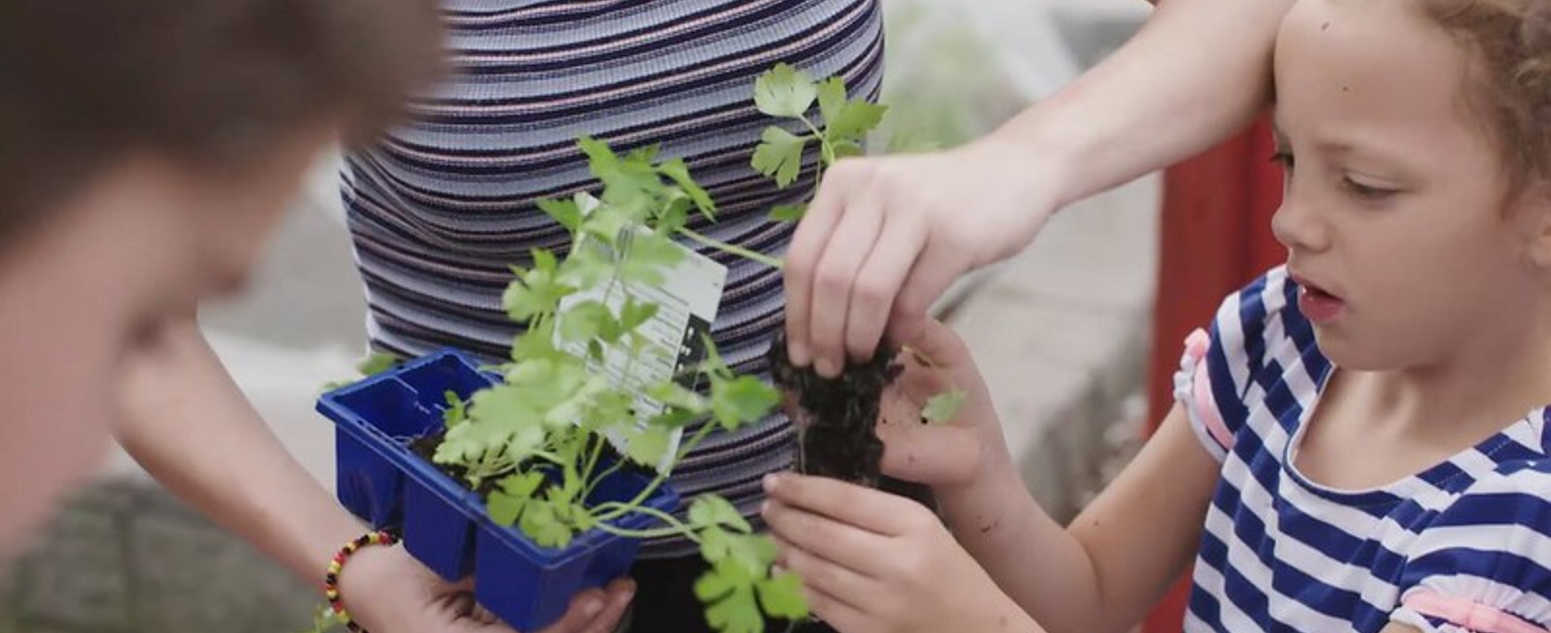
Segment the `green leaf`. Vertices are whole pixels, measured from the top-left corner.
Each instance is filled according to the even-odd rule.
[[[669,407],[663,412],[653,417],[648,421],[648,425],[670,429],[682,428],[700,419],[701,414],[688,410],[675,407]]]
[[[481,425],[505,427],[514,430],[521,427],[536,424],[539,420],[538,412],[534,404],[527,396],[530,389],[523,389],[513,384],[499,384],[474,393],[468,413],[470,420]],[[526,361],[521,363],[509,373],[521,372],[523,368],[541,364],[545,367],[553,367],[548,361]]]
[[[525,498],[512,496],[500,491],[492,491],[489,495],[487,501],[487,511],[492,520],[501,525],[510,527],[515,524],[529,499]]]
[[[663,283],[665,274],[685,258],[685,250],[671,239],[661,235],[648,233],[638,235],[632,240],[632,244],[624,261],[620,265],[618,271],[621,279],[627,282],[655,286]]]
[[[708,624],[721,633],[762,633],[764,624],[754,592],[754,581],[740,565],[725,560],[717,564],[697,581],[694,588],[697,597],[708,605],[705,612]]]
[[[659,172],[673,180],[690,198],[694,203],[697,209],[709,220],[714,222],[716,207],[708,192],[693,180],[684,161],[678,157],[662,164],[658,168]]]
[[[966,392],[959,389],[945,393],[936,395],[929,399],[922,411],[922,417],[930,422],[938,423],[951,421],[958,413],[966,399]]]
[[[832,148],[835,160],[848,157],[856,156],[860,156],[864,153],[862,147],[859,143],[848,140],[843,140],[832,143]]]
[[[583,222],[582,231],[590,238],[595,239],[608,250],[599,247],[598,254],[602,255],[611,255],[602,258],[606,262],[612,263],[615,258],[611,256],[612,249],[616,248],[616,238],[628,227],[632,226],[636,221],[619,205],[610,203],[598,206]]]
[[[808,74],[782,62],[757,78],[754,90],[754,97],[757,109],[768,116],[795,118],[803,116],[812,104],[818,92],[818,88]]]
[[[692,526],[726,526],[744,534],[752,533],[752,527],[730,502],[720,496],[708,494],[699,497],[693,502],[688,514],[689,521]]]
[[[557,269],[557,259],[549,249],[535,248],[529,252],[534,263],[533,271],[540,272],[550,275],[554,275]]]
[[[477,460],[488,452],[498,450],[508,443],[519,426],[514,424],[484,423],[472,421],[449,428],[433,456],[433,461],[440,464],[457,464]]]
[[[376,352],[371,354],[357,364],[357,368],[360,373],[365,376],[373,376],[388,371],[397,365],[401,360],[394,354],[382,352]]]
[[[840,140],[861,140],[881,122],[888,109],[887,106],[870,103],[864,100],[851,100],[846,102],[833,119],[826,119],[825,134],[832,142]]]
[[[608,339],[607,334],[613,334],[617,340],[619,324],[607,306],[597,300],[588,300],[569,306],[559,317],[559,326],[562,339],[569,342],[587,341],[596,338]]]
[[[649,467],[655,467],[667,452],[669,443],[669,433],[667,429],[660,427],[649,427],[643,431],[636,432],[629,440],[626,451],[629,457],[636,462]]]
[[[714,564],[729,557],[732,546],[731,541],[731,534],[719,527],[713,526],[705,528],[700,531],[701,549],[702,556],[706,561]]]
[[[825,122],[837,120],[847,101],[847,91],[843,80],[839,77],[831,77],[818,84],[818,98],[822,118]]]
[[[734,534],[729,536],[729,559],[741,563],[752,576],[763,577],[778,555],[777,549],[774,543],[768,536],[751,534],[745,535]]]
[[[512,349],[512,360],[520,362],[526,360],[544,358],[550,358],[560,353],[554,346],[555,319],[546,319],[538,327],[532,328],[515,339]]]
[[[569,544],[573,536],[571,528],[563,523],[557,515],[555,502],[548,500],[540,501],[536,500],[528,504],[520,519],[519,528],[541,547],[559,548]]]
[[[622,425],[634,425],[637,420],[634,410],[635,396],[633,392],[612,388],[605,377],[598,376],[602,383],[602,388],[591,398],[590,407],[586,413],[573,420],[588,428],[603,428]]]
[[[605,245],[595,240],[590,239],[578,243],[561,266],[557,275],[558,282],[568,287],[581,288],[595,288],[608,280],[613,275],[613,265],[605,249]]]
[[[570,200],[538,199],[536,205],[558,223],[565,227],[568,231],[574,234],[580,229],[582,218],[582,213],[576,201]]]
[[[780,401],[780,393],[773,387],[752,376],[741,376],[731,380],[712,379],[712,412],[717,421],[727,430],[733,430],[745,423],[757,421],[765,417]]]
[[[807,209],[807,204],[795,204],[791,205],[779,205],[773,208],[768,216],[770,220],[778,222],[796,222],[801,220]]]
[[[648,397],[670,407],[686,410],[697,414],[706,412],[709,408],[707,401],[697,393],[671,381],[665,381],[649,387],[645,393]]]
[[[658,304],[639,302],[633,295],[628,297],[620,311],[619,320],[620,328],[625,331],[633,331],[656,316],[660,309]]]
[[[655,157],[656,150],[651,148],[638,149],[630,153],[622,160],[603,142],[585,136],[578,139],[578,144],[589,159],[589,165],[593,173],[604,185],[603,200],[608,203],[633,209],[637,212],[645,212],[645,200],[661,193],[665,186],[649,161]]]
[[[580,423],[600,422],[601,413],[598,409],[599,402],[612,390],[607,376],[600,374],[589,376],[581,374],[584,384],[578,388],[562,392],[563,398],[557,401],[545,401],[546,409],[543,419],[545,425],[550,429],[563,430]]]
[[[459,397],[457,393],[451,390],[444,391],[444,397],[449,407],[443,411],[443,418],[444,426],[449,429],[465,421],[467,417],[466,410],[466,403]]]
[[[503,305],[511,319],[521,322],[527,321],[538,315],[553,312],[556,308],[561,298],[575,291],[575,287],[560,283],[557,278],[557,269],[553,253],[543,249],[535,249],[533,253],[534,267],[527,271],[514,267],[513,272],[518,276],[509,285],[503,296]]]
[[[577,143],[589,160],[589,164],[595,177],[603,178],[601,172],[618,168],[619,158],[607,144],[592,137],[585,135],[577,138]]]
[[[796,621],[809,615],[810,609],[805,597],[802,582],[798,576],[790,572],[785,572],[757,582],[756,586],[760,604],[766,614],[772,617]]]
[[[652,144],[638,147],[630,151],[626,157],[626,161],[633,163],[644,164],[649,164],[655,161],[661,147],[660,143],[654,143]]]
[[[701,339],[705,348],[706,358],[702,363],[703,370],[706,374],[731,379],[733,375],[723,359],[713,339],[708,334],[702,334]]]
[[[654,228],[658,235],[672,235],[688,224],[688,209],[691,203],[687,198],[678,198],[668,204],[658,218]]]
[[[773,177],[780,188],[785,188],[795,181],[801,170],[803,151],[809,137],[799,137],[779,127],[771,126],[765,129],[761,137],[762,141],[756,148],[752,156],[751,166],[765,176]]]
[[[512,496],[525,499],[531,498],[545,480],[545,475],[541,472],[528,472],[524,473],[511,475],[502,479],[499,484],[505,493]]]

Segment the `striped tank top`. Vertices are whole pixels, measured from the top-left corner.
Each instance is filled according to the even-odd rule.
[[[1298,287],[1280,267],[1224,301],[1210,329],[1193,334],[1175,381],[1176,394],[1204,448],[1222,462],[1221,477],[1206,516],[1184,631],[1248,633],[1376,633],[1393,622],[1429,633],[1544,633],[1551,629],[1551,431],[1546,407],[1535,410],[1483,441],[1431,467],[1385,486],[1359,490],[1335,489],[1307,479],[1296,466],[1296,455],[1334,366],[1319,350],[1312,326],[1297,307]]]
[[[873,0],[444,0],[455,76],[410,106],[414,120],[372,147],[347,157],[341,186],[356,260],[365,284],[369,337],[376,348],[410,356],[450,345],[493,359],[505,359],[517,329],[502,310],[501,294],[511,277],[508,265],[529,266],[533,247],[565,251],[569,234],[533,205],[536,198],[565,196],[595,186],[575,137],[590,134],[619,150],[659,143],[664,157],[682,157],[719,205],[719,222],[691,219],[690,229],[770,255],[784,254],[792,228],[764,219],[771,206],[799,201],[810,187],[777,188],[749,167],[749,156],[770,119],[755,110],[752,98],[754,78],[778,62],[791,63],[816,77],[841,76],[855,95],[876,99],[881,84],[883,40],[880,7]],[[679,465],[671,481],[682,495],[718,492],[752,516],[761,500],[760,476],[789,466],[792,432],[788,421],[778,414],[735,433],[713,434]],[[766,376],[765,350],[784,320],[780,272],[736,257],[701,249],[730,270],[713,338],[736,371]],[[643,554],[663,557],[693,550],[680,541],[647,543]],[[816,167],[810,155],[805,177]]]

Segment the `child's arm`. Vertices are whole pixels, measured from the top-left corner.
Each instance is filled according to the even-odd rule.
[[[1196,439],[1178,407],[1134,462],[1068,530],[1060,527],[1034,503],[1017,475],[985,387],[962,342],[950,329],[933,321],[910,346],[930,360],[931,369],[913,363],[899,380],[902,397],[919,402],[923,396],[956,386],[967,394],[957,417],[948,427],[880,424],[879,435],[887,442],[884,470],[896,477],[933,484],[956,545],[924,507],[869,489],[806,478],[782,479],[771,490],[773,501],[765,516],[795,569],[811,583],[860,596],[854,605],[833,596],[846,618],[889,624],[945,621],[956,615],[972,622],[988,613],[1000,617],[1008,595],[1041,625],[1057,633],[1120,631],[1135,623],[1188,562],[1197,545],[1207,502],[1217,479],[1218,465]],[[981,582],[987,572],[1001,589],[987,588]],[[964,563],[965,549],[984,569]],[[865,578],[872,584],[846,584],[847,579]],[[882,626],[876,630],[931,630]]]
[[[309,583],[321,581],[325,565],[339,547],[365,532],[366,527],[344,510],[291,456],[254,411],[202,337],[192,319],[168,329],[139,356],[130,359],[121,395],[125,410],[115,434],[126,449],[165,486],[223,526],[248,539]],[[352,558],[340,580],[347,608],[370,630],[379,633],[512,633],[508,626],[481,624],[454,607],[460,589],[444,582],[400,548],[371,547]],[[597,590],[579,595],[565,618],[550,629],[551,633],[611,632],[630,600],[627,584],[612,586],[607,597]],[[595,616],[588,612],[591,605],[603,612]]]
[[[1188,157],[1242,128],[1269,104],[1271,48],[1282,17],[1293,0],[1168,0],[1161,3],[1142,30],[1101,64],[979,141],[942,153],[845,159],[830,170],[793,239],[786,266],[788,344],[794,363],[823,358],[822,368],[837,371],[847,350],[855,358],[869,358],[888,325],[889,340],[909,340],[920,330],[930,304],[961,274],[1017,253],[1031,241],[1049,215],[1065,205]]]
[[[1151,440],[1120,476],[1067,529],[1054,522],[1032,499],[1008,460],[995,476],[957,490],[937,489],[946,521],[961,544],[981,562],[999,585],[1050,630],[1057,633],[1122,631],[1134,625],[1192,559],[1198,545],[1207,504],[1218,477],[1219,466],[1202,447],[1189,428],[1183,412],[1177,405]]]

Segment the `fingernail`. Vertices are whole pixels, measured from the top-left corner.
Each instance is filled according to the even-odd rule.
[[[589,600],[583,604],[583,612],[585,616],[590,617],[596,616],[603,609],[603,605],[600,601],[594,600]]]
[[[792,341],[786,348],[786,360],[790,361],[794,368],[804,368],[813,360],[808,353],[808,346],[798,341]]]
[[[816,361],[815,367],[819,374],[827,378],[833,378],[839,373],[835,363],[827,358],[822,358]]]
[[[763,478],[762,484],[764,489],[768,492],[773,490],[776,486],[778,482],[778,476],[772,473],[773,474],[766,474]]]
[[[765,501],[761,503],[759,512],[762,516],[768,512],[770,505],[770,501]]]

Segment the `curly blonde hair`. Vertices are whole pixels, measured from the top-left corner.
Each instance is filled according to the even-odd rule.
[[[1498,145],[1516,191],[1529,179],[1551,179],[1551,0],[1420,0],[1424,14],[1461,42],[1477,58],[1466,79],[1471,93],[1467,96],[1469,106],[1489,128]]]

